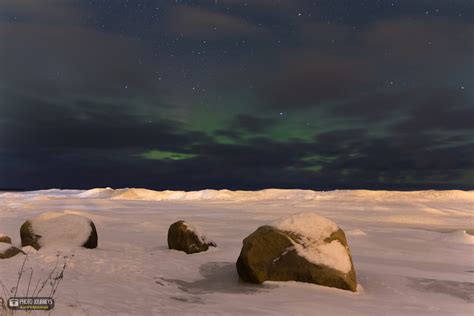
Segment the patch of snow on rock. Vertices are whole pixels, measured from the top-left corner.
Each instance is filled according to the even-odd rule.
[[[26,246],[21,248],[23,252],[25,252],[27,254],[33,254],[37,252],[37,250],[31,246]]]
[[[90,220],[84,217],[75,215],[56,212],[49,212],[40,215],[30,220],[34,233],[41,236],[38,243],[43,247],[54,244],[55,245],[59,245],[72,246],[70,245],[82,246],[89,238],[91,231]]]
[[[189,230],[195,233],[198,238],[199,238],[200,242],[205,243],[214,242],[211,240],[209,240],[201,227],[194,224],[191,224],[187,222],[182,223],[186,226],[187,230]]]
[[[298,253],[309,261],[317,264],[321,264],[335,269],[345,273],[351,272],[351,262],[346,247],[336,240],[326,244],[324,240],[339,229],[335,223],[327,219],[312,212],[303,212],[278,220],[270,225],[280,230],[294,233],[301,236],[301,244],[293,243]]]

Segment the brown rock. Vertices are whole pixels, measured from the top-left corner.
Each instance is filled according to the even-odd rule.
[[[198,236],[196,232],[192,229],[190,224],[189,224],[184,221],[179,221],[174,223],[169,227],[167,240],[169,248],[186,252],[188,254],[196,253],[206,251],[208,250],[209,246],[216,247],[215,243],[211,241],[206,241],[202,236]]]
[[[294,245],[299,243],[302,237],[294,233],[282,231],[271,226],[262,226],[253,233],[244,239],[242,249],[236,265],[239,276],[245,281],[253,283],[261,283],[267,280],[278,281],[296,281],[305,282],[352,291],[356,291],[357,284],[355,272],[344,232],[340,229],[327,237],[324,241],[326,243],[336,240],[346,247],[351,263],[351,269],[349,273],[345,273],[330,267],[324,265],[311,262],[297,252]]]

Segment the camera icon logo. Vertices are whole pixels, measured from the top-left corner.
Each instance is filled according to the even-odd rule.
[[[8,306],[11,307],[19,307],[19,300],[14,298],[10,298],[8,301]]]

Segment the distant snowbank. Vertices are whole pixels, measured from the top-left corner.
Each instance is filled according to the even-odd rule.
[[[83,192],[83,190],[77,190],[49,189],[47,190],[28,191],[24,192],[8,192],[0,193],[0,198],[16,198],[37,200],[41,200],[53,198],[71,197],[72,196]]]
[[[9,192],[0,194],[0,198],[27,198],[33,200],[40,200],[70,198],[75,198],[125,200],[166,201],[183,201],[218,200],[223,201],[227,200],[238,201],[281,200],[313,200],[318,199],[323,200],[340,199],[363,199],[380,200],[417,199],[426,200],[439,199],[452,200],[460,199],[474,202],[474,191],[449,190],[441,191],[434,190],[420,191],[386,191],[352,190],[317,191],[294,189],[268,189],[257,191],[241,191],[219,190],[208,189],[199,191],[157,191],[139,188],[133,188],[113,189],[109,187],[105,188],[96,188],[89,190],[64,190],[54,189],[37,191],[21,192]]]
[[[291,190],[269,189],[258,191],[241,191],[219,190],[206,189],[206,190],[186,192],[184,191],[155,191],[146,189],[132,188],[118,189],[104,188],[102,189],[94,189],[82,192],[76,196],[80,198],[89,198],[121,200],[153,200],[157,201],[166,200],[232,200],[236,201],[249,200],[280,199],[292,199],[296,198],[301,199],[310,200],[324,193],[308,190]]]
[[[219,190],[206,189],[206,190],[186,192],[184,191],[157,191],[145,189],[133,188],[116,189],[106,188],[98,188],[86,191],[76,195],[81,198],[100,198],[122,200],[154,200],[158,201],[165,200],[229,200],[240,201],[249,200],[251,201],[272,199],[281,200],[285,200],[296,199],[300,200],[329,199],[343,196],[349,198],[360,198],[387,199],[410,198],[431,199],[435,198],[450,199],[469,199],[474,201],[474,191],[462,191],[458,190],[440,191],[431,190],[427,191],[414,191],[410,192],[392,191],[347,190],[323,191],[304,190],[294,189],[268,189],[257,191],[241,191]]]

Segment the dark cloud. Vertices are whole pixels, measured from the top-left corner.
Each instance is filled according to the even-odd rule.
[[[353,128],[351,129],[341,129],[319,133],[314,138],[317,143],[324,146],[328,146],[333,145],[340,146],[349,142],[364,140],[367,135],[367,130],[360,128]]]
[[[2,127],[4,133],[0,133],[0,142],[4,148],[25,148],[35,149],[47,147],[58,150],[66,148],[90,148],[94,149],[115,148],[159,148],[165,150],[180,148],[188,146],[196,142],[205,141],[209,139],[203,132],[185,132],[181,123],[175,121],[162,118],[151,120],[145,116],[133,113],[130,109],[130,104],[119,105],[112,103],[84,101],[80,100],[68,105],[23,96],[18,96],[4,101],[4,105],[0,110],[0,114],[3,118]]]
[[[399,123],[396,127],[397,130],[405,132],[413,132],[421,130],[456,131],[465,130],[470,131],[474,136],[474,126],[471,118],[474,117],[474,106],[451,108],[442,108],[429,105],[425,105],[413,110],[409,118]]]
[[[446,186],[455,179],[460,179],[466,170],[474,168],[473,162],[469,158],[474,152],[474,145],[470,144],[441,148],[432,147],[433,143],[427,138],[419,138],[409,147],[404,139],[393,140],[389,138],[369,137],[361,130],[339,130],[319,135],[314,142],[276,142],[266,138],[256,138],[240,144],[222,144],[211,141],[191,145],[190,151],[197,154],[195,158],[173,161],[146,160],[133,155],[133,150],[117,147],[110,149],[90,149],[70,148],[61,152],[42,149],[16,151],[8,153],[2,152],[2,156],[7,159],[1,161],[0,170],[6,176],[23,175],[30,186],[37,187],[44,183],[48,186],[63,186],[86,187],[92,182],[98,185],[106,185],[108,180],[119,186],[133,185],[160,188],[182,188],[183,174],[188,175],[186,179],[186,189],[227,186],[232,189],[243,188],[253,189],[271,186],[314,188],[318,189],[368,187],[391,188],[389,187],[412,188],[417,179],[424,179],[423,183],[418,185],[430,187]],[[321,156],[309,161],[302,159],[311,155]],[[319,165],[319,172],[305,169]],[[11,183],[26,183],[16,177]],[[335,150],[327,150],[328,143]],[[399,183],[406,183],[406,187],[401,187]],[[33,152],[36,158],[29,157]],[[466,185],[465,181],[457,185]]]
[[[364,92],[369,87],[374,76],[374,70],[372,65],[366,61],[349,56],[337,56],[325,54],[319,54],[316,50],[292,55],[286,59],[281,71],[263,91],[264,100],[275,106],[279,107],[292,108],[317,106],[326,101],[339,99],[348,97],[352,95]]]
[[[167,10],[165,21],[165,31],[174,35],[183,36],[189,39],[206,40],[241,38],[262,38],[269,34],[267,30],[261,27],[254,25],[240,16],[234,16],[220,12],[202,8],[189,6],[179,6]]]
[[[277,120],[273,118],[263,118],[250,115],[246,114],[242,114],[235,116],[231,121],[228,127],[219,129],[214,132],[215,136],[219,136],[227,138],[231,140],[241,142],[250,135],[253,136],[260,134],[264,134],[269,128],[273,127],[277,124]]]
[[[299,39],[303,45],[324,51],[329,51],[334,50],[335,46],[348,45],[355,41],[357,32],[351,26],[344,24],[330,24],[322,22],[316,22],[312,21],[299,24],[298,29],[298,33]]]
[[[108,93],[120,91],[127,83],[131,87],[138,87],[143,90],[147,89],[152,73],[147,71],[138,62],[139,58],[143,55],[138,44],[131,39],[126,40],[114,35],[104,33],[88,28],[72,26],[64,26],[60,27],[33,23],[0,23],[0,41],[2,45],[0,56],[2,63],[2,83],[15,88],[31,91],[44,91],[47,96],[52,89],[60,90],[66,88],[77,93],[92,93],[97,92]]]
[[[434,86],[445,90],[448,83],[443,78],[455,71],[463,72],[467,69],[473,69],[472,55],[474,54],[474,23],[452,20],[440,17],[399,17],[378,21],[356,29],[344,24],[303,23],[300,27],[300,40],[311,49],[290,50],[282,56],[280,69],[261,91],[262,99],[274,106],[286,108],[305,108],[319,106],[327,102],[344,103],[351,103],[354,111],[364,112],[364,102],[369,107],[377,103],[388,103],[388,107],[405,96],[404,90],[411,88],[419,81],[425,86],[431,81],[430,90]],[[388,88],[403,90],[399,94],[382,90]]]
[[[237,116],[236,116],[231,124],[230,128],[233,130],[237,130],[242,131],[253,133],[259,133],[264,131],[274,125],[277,120],[269,118],[263,118],[257,117],[250,115],[242,114]]]
[[[104,129],[97,129],[91,124],[86,125],[93,130],[85,133],[89,142],[73,136],[65,127],[60,127],[61,132],[65,132],[63,142],[58,142],[57,138],[45,148],[52,135],[36,130],[31,133],[40,133],[41,137],[29,139],[30,143],[23,143],[21,147],[3,151],[0,166],[3,181],[25,185],[25,179],[29,187],[54,186],[86,187],[91,183],[106,185],[108,180],[119,186],[144,186],[158,188],[182,188],[183,174],[190,175],[186,179],[186,188],[193,189],[208,187],[221,187],[223,182],[228,188],[261,188],[270,186],[301,187],[325,189],[339,187],[391,187],[408,180],[407,189],[413,179],[429,179],[422,184],[428,186],[445,184],[461,177],[465,171],[474,168],[471,158],[474,153],[474,143],[465,143],[466,139],[459,139],[463,144],[453,146],[452,140],[435,140],[427,135],[414,136],[402,134],[396,137],[383,137],[369,134],[363,129],[343,129],[319,133],[312,142],[296,141],[275,141],[265,137],[253,138],[234,144],[223,144],[194,133],[187,133],[172,125],[162,125],[163,129],[149,129],[133,124],[117,127],[108,126]],[[137,150],[146,147],[170,150],[186,148],[197,157],[176,161],[147,160],[136,156]],[[321,169],[317,173],[307,169],[316,165]],[[131,128],[140,129],[134,134],[129,135]],[[381,176],[385,181],[379,183]],[[8,183],[0,183],[4,187]]]
[[[30,21],[55,22],[63,21],[76,17],[78,12],[82,12],[85,10],[80,6],[80,2],[75,0],[62,0],[60,4],[56,1],[44,1],[41,5],[41,10],[38,10],[38,2],[34,0],[3,0],[0,4],[0,8],[2,11],[2,16],[14,16],[15,20]]]
[[[256,0],[252,1],[226,0],[219,0],[217,3],[217,7],[227,8],[231,8],[233,12],[239,13],[240,15],[252,17],[257,21],[258,17],[261,21],[263,16],[267,25],[271,24],[274,25],[293,23],[299,18],[298,12],[301,13],[303,7],[307,6],[308,2],[307,0],[295,0],[291,1],[271,0]],[[211,6],[215,7],[216,4],[215,0],[210,0]]]
[[[435,89],[431,87],[404,88],[388,84],[387,88],[375,93],[352,98],[326,108],[329,112],[341,117],[348,117],[361,118],[373,122],[385,122],[390,125],[390,119],[393,121],[399,121],[397,126],[402,129],[406,127],[409,131],[420,130],[426,130],[437,129],[444,130],[469,128],[471,124],[462,116],[469,117],[470,113],[474,108],[468,95],[460,88],[447,88],[440,86]]]
[[[362,118],[371,121],[377,121],[386,120],[388,116],[394,118],[394,114],[402,115],[411,107],[418,102],[417,97],[420,97],[416,91],[410,90],[406,91],[395,88],[394,91],[383,91],[376,93],[363,95],[345,100],[328,108],[328,110],[335,115],[342,117],[349,117]]]
[[[408,67],[422,68],[426,71],[430,72],[434,70],[451,70],[455,67],[462,67],[467,63],[472,66],[472,55],[474,51],[474,23],[455,21],[440,17],[405,17],[378,21],[362,33],[363,40],[369,49],[378,49],[385,52],[384,58],[387,63],[396,63]],[[437,66],[432,69],[425,69],[427,65]]]

